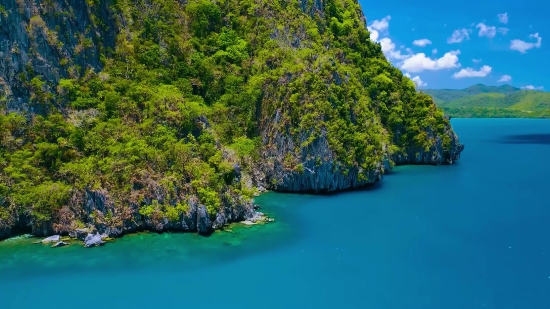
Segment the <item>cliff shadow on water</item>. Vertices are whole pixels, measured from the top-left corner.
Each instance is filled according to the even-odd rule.
[[[379,44],[371,40],[363,12],[357,0],[246,1],[176,0],[105,0],[87,1],[65,0],[6,0],[0,6],[0,192],[0,239],[27,230],[38,236],[58,234],[84,238],[89,232],[114,237],[140,231],[189,231],[207,235],[231,223],[266,221],[252,199],[265,189],[283,192],[334,192],[360,188],[377,189],[392,160],[397,165],[409,164],[452,165],[464,150],[448,119],[428,95],[417,91],[414,83],[386,59]]]
[[[497,140],[498,143],[509,144],[527,144],[538,145],[536,144],[550,145],[550,133],[548,134],[529,134],[513,135],[509,135],[503,136]]]

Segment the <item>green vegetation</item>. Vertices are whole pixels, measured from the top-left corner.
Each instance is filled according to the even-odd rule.
[[[495,87],[478,84],[462,90],[450,90],[446,89],[436,90],[425,90],[424,92],[434,97],[435,102],[449,115],[453,117],[478,118],[516,118],[520,117],[527,118],[545,118],[550,117],[550,93],[533,90],[523,90],[506,85]]]
[[[114,215],[125,214],[131,205],[138,205],[140,214],[149,217],[162,216],[174,221],[188,210],[187,199],[194,195],[214,215],[230,196],[251,197],[255,190],[235,181],[233,164],[240,163],[250,171],[264,150],[279,147],[276,137],[282,135],[294,141],[296,148],[285,161],[293,172],[304,173],[304,166],[300,159],[300,153],[319,137],[326,137],[343,173],[347,174],[349,168],[361,167],[366,173],[379,167],[388,150],[399,152],[411,147],[431,148],[441,136],[446,147],[450,147],[449,122],[428,95],[416,92],[414,84],[384,58],[380,45],[371,42],[356,0],[325,0],[323,12],[312,6],[312,1],[221,0],[217,1],[197,0],[184,1],[168,0],[117,0],[111,8],[119,28],[115,47],[100,47],[104,67],[103,71],[85,70],[80,78],[66,78],[55,84],[38,75],[27,79],[25,86],[30,93],[29,105],[44,113],[0,113],[0,200],[6,208],[0,208],[0,226],[7,214],[29,214],[36,224],[52,220],[63,206],[78,207],[73,200],[86,189],[107,192],[114,204]],[[162,201],[154,194],[162,191]],[[88,1],[90,6],[99,1]]]

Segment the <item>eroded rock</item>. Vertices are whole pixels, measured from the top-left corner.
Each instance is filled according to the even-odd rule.
[[[55,236],[51,236],[46,238],[41,241],[41,243],[45,244],[49,243],[53,243],[61,241],[60,240],[60,235],[53,235]]]
[[[206,206],[202,205],[200,205],[197,210],[197,229],[199,234],[201,234],[206,235],[211,233],[212,231],[212,223],[209,217],[209,215]]]
[[[101,245],[105,243],[103,240],[101,235],[97,234],[88,234],[84,240],[84,246],[87,247],[97,246]]]

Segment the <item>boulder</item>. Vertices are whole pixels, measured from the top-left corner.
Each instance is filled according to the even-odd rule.
[[[60,240],[60,235],[53,235],[55,236],[51,236],[46,238],[41,241],[41,243],[45,244],[50,243],[59,242]]]
[[[84,240],[84,246],[87,247],[97,246],[101,245],[105,243],[102,239],[102,236],[98,234],[88,234]]]

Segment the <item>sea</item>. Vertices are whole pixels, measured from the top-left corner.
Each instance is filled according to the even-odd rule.
[[[144,233],[129,235],[100,247],[86,249],[79,245],[57,248],[31,243],[37,240],[22,237],[0,242],[0,308],[63,308],[80,309],[95,308],[339,308],[421,309],[550,309],[550,120],[516,119],[452,119],[452,124],[465,146],[461,159],[452,166],[401,166],[385,176],[383,182],[366,189],[330,195],[287,194],[267,193],[255,199],[263,211],[276,219],[274,223],[252,226],[236,225],[207,237],[192,234]]]

